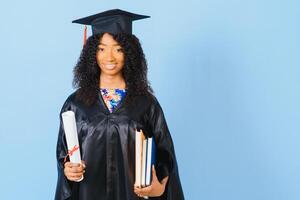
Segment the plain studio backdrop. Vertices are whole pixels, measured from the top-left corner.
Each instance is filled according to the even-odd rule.
[[[299,36],[300,2],[295,0],[199,0],[157,1],[110,0],[20,1],[13,0],[1,2],[0,11],[1,32],[0,41],[1,90],[0,107],[0,142],[1,164],[0,199],[7,200],[25,199],[30,200],[49,200],[54,198],[57,175],[55,152],[59,122],[60,109],[67,96],[74,91],[72,87],[72,70],[78,59],[82,46],[83,26],[70,23],[75,19],[100,12],[107,9],[118,8],[151,16],[151,18],[135,22],[133,31],[141,41],[149,66],[149,79],[162,106],[174,141],[183,189],[187,200],[300,200],[300,194],[300,79],[300,41]]]

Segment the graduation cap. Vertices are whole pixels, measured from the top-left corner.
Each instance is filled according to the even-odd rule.
[[[100,33],[105,33],[105,32],[114,34],[123,33],[132,34],[132,23],[133,21],[143,19],[151,17],[149,16],[141,15],[133,13],[118,9],[111,9],[113,10],[108,10],[97,14],[82,18],[72,21],[72,23],[76,23],[86,25],[91,25],[92,29],[92,34],[94,35]],[[85,25],[85,31],[84,36],[86,39],[86,27]]]

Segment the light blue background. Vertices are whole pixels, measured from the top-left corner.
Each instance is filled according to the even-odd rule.
[[[1,57],[0,142],[1,163],[0,168],[0,199],[6,200],[17,199],[36,200],[53,199],[57,177],[55,156],[59,111],[65,99],[73,90],[71,86],[72,72],[81,50],[83,27],[70,23],[74,19],[96,13],[107,9],[118,8],[152,16],[152,18],[134,23],[134,32],[140,39],[149,63],[149,78],[164,110],[175,145],[183,188],[187,200],[300,200],[300,105],[300,79],[300,41],[299,36],[300,2],[295,0],[233,0],[137,1],[88,0],[82,1],[67,0],[63,1],[21,1],[11,0],[0,3],[0,53]]]

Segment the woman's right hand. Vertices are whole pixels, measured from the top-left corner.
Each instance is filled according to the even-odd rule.
[[[72,181],[76,181],[80,180],[85,172],[85,168],[86,168],[84,161],[83,160],[80,164],[78,163],[65,162],[64,167],[64,173],[68,180]]]

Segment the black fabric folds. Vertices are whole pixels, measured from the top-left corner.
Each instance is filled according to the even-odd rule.
[[[130,104],[126,103],[125,98],[121,103],[117,109],[112,113],[109,112],[100,94],[98,105],[88,107],[76,99],[76,93],[72,93],[62,107],[61,113],[70,110],[75,112],[79,140],[82,159],[86,164],[86,171],[84,175],[84,180],[78,183],[70,181],[64,176],[63,167],[64,158],[67,153],[67,149],[64,131],[61,120],[59,131],[57,145],[57,159],[58,177],[55,198],[55,200],[133,200],[143,199],[135,195],[133,191],[135,175],[135,128],[142,129],[146,134],[155,138],[157,149],[156,170],[159,181],[168,175],[169,177],[165,192],[161,197],[151,198],[148,199],[167,200],[183,200],[184,198],[179,177],[175,153],[171,136],[161,107],[155,97],[151,96],[136,96]]]

